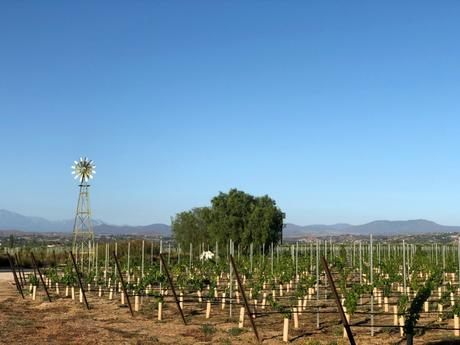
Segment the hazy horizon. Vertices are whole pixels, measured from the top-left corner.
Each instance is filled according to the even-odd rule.
[[[375,219],[368,222],[362,223],[356,223],[356,224],[340,222],[334,223],[313,223],[303,224],[284,221],[284,225],[289,224],[302,227],[309,226],[324,226],[324,225],[328,226],[341,225],[358,226],[380,221],[397,222],[420,221],[420,220],[425,221],[433,222],[439,225],[448,226],[460,226],[460,224],[444,224],[432,219],[423,218],[413,219],[393,219],[385,218],[383,219]],[[101,221],[108,225],[121,226],[135,226],[133,227],[141,226],[139,227],[155,224],[162,224],[170,226],[170,222],[154,222],[139,224],[141,223],[115,223],[105,219],[101,219],[96,217],[92,221]],[[3,211],[11,212],[17,214],[27,217],[35,217],[42,218],[49,221],[53,222],[57,222],[73,220],[75,216],[71,216],[67,218],[61,218],[57,219],[44,217],[40,215],[35,215],[23,214],[16,212],[13,210],[4,209],[0,209],[0,212]]]

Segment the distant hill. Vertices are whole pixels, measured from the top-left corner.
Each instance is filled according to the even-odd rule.
[[[106,234],[119,235],[123,234],[144,235],[152,235],[152,234],[164,236],[166,237],[171,236],[171,230],[169,225],[159,223],[143,226],[130,226],[126,225],[120,226],[105,224],[105,223],[94,227],[95,233],[100,234]]]
[[[20,230],[24,231],[45,232],[62,232],[71,231],[73,224],[73,220],[69,220],[51,221],[44,218],[38,217],[32,217],[26,216],[13,212],[6,210],[0,210],[0,229],[7,230]]]
[[[417,220],[397,221],[378,220],[366,224],[354,226],[348,229],[350,233],[357,234],[369,234],[373,233],[383,235],[400,234],[435,233],[444,232],[460,232],[460,226],[449,226],[441,225],[431,221],[422,219]]]
[[[354,226],[347,224],[342,223],[330,225],[323,225],[319,224],[313,225],[301,226],[290,223],[286,223],[283,232],[285,237],[298,237],[308,235],[319,235],[328,234],[332,235],[339,234],[343,234],[347,232],[346,230]]]
[[[381,235],[403,235],[427,233],[435,233],[460,232],[460,226],[449,226],[441,225],[431,221],[420,219],[418,220],[394,221],[380,220],[360,225],[341,224],[327,225],[318,225],[300,226],[292,224],[286,224],[284,231],[284,238],[291,238],[311,235],[315,236],[328,235],[342,235],[346,234],[359,235],[366,235],[370,234]]]
[[[29,232],[71,232],[73,229],[74,223],[73,219],[54,221],[39,217],[30,217],[6,210],[0,210],[0,230],[15,230]],[[145,226],[133,226],[125,225],[121,226],[108,224],[100,220],[92,220],[95,233],[100,234],[132,234],[145,235],[152,234],[166,236],[170,236],[171,234],[170,226],[165,224],[153,224]]]

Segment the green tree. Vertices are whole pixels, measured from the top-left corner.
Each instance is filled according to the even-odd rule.
[[[190,242],[195,246],[204,243],[212,245],[217,242],[220,248],[225,248],[230,238],[237,245],[241,245],[242,251],[248,251],[251,242],[257,248],[264,244],[268,247],[271,242],[276,243],[282,240],[282,234],[284,214],[277,206],[275,201],[268,196],[256,197],[236,189],[232,189],[227,193],[221,193],[212,199],[210,207],[197,208],[177,214],[172,223],[172,230],[176,240],[185,248]]]
[[[200,208],[195,208],[189,211],[185,211],[178,214],[176,216],[172,221],[172,230],[175,238],[182,246],[185,251],[190,242],[196,248],[202,243],[207,243],[209,238],[209,233],[208,226],[210,209],[205,207]]]
[[[236,189],[232,189],[227,193],[221,193],[211,200],[210,234],[213,240],[218,242],[221,245],[226,245],[231,238],[237,246],[243,238],[245,239],[244,248],[251,242],[252,238],[250,231],[247,225],[249,215],[252,211],[254,203],[254,197]]]

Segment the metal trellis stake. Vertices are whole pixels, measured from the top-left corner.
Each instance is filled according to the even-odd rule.
[[[354,339],[353,334],[347,320],[343,310],[341,302],[337,293],[337,292],[333,278],[330,271],[326,260],[324,256],[321,257],[321,258],[327,277],[332,288],[332,291],[338,307],[340,317],[341,317],[343,325],[347,333],[349,341],[351,345],[355,345],[356,344]]]
[[[35,257],[33,253],[34,252],[30,252],[31,256],[34,267],[38,273],[41,281],[44,287],[46,294],[48,298],[49,302],[51,302],[51,299],[46,285],[40,270],[36,262]]]
[[[75,258],[71,250],[70,253],[70,254],[74,268],[76,272],[77,278],[84,301],[87,309],[89,310],[90,308],[88,304],[84,288],[83,289],[83,285],[81,281],[80,273],[76,264]]]
[[[112,254],[115,260],[116,265],[118,273],[119,273],[120,281],[122,286],[123,292],[124,293],[127,300],[129,309],[132,316],[134,316],[134,315],[130,301],[129,296],[126,289],[122,273],[118,260],[118,258],[114,250],[112,253]]]
[[[169,271],[168,266],[167,266],[162,253],[160,253],[160,259],[164,268],[165,272],[172,290],[175,301],[178,309],[181,315],[182,320],[185,326],[186,325],[187,325],[183,312],[176,294],[173,282],[169,273]]]
[[[14,278],[16,287],[18,291],[21,295],[24,300],[24,297],[22,289],[18,279],[12,258],[8,252],[7,255],[11,268]]]
[[[253,320],[251,312],[247,301],[243,286],[241,282],[239,274],[234,261],[233,255],[230,255],[230,261],[232,265],[238,284],[240,291],[242,295],[246,310],[253,330],[256,338],[259,343],[261,342],[254,320]]]

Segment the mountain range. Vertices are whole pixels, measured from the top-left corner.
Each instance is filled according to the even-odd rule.
[[[428,220],[420,219],[418,220],[392,221],[386,220],[380,220],[360,225],[354,225],[342,223],[330,225],[325,225],[321,224],[302,226],[290,223],[285,224],[283,234],[285,238],[293,238],[306,236],[343,235],[347,234],[356,235],[365,235],[369,234],[382,235],[407,235],[423,233],[435,233],[460,232],[460,226],[447,226],[438,224]],[[0,230],[8,231],[16,230],[30,232],[71,232],[75,221],[72,219],[53,221],[40,217],[30,217],[6,210],[0,210]],[[112,225],[96,219],[93,222],[93,228],[96,234],[112,234],[119,235],[123,234],[144,235],[152,235],[171,236],[171,229],[169,225],[158,223],[142,226],[120,225]]]
[[[30,232],[72,232],[74,224],[74,219],[70,219],[53,221],[40,217],[31,217],[23,215],[3,209],[4,210],[0,210],[0,230],[16,230]],[[152,224],[144,226],[118,225],[109,224],[97,219],[93,219],[92,222],[94,232],[98,234],[111,234],[118,235],[122,234],[153,235],[170,236],[171,234],[170,226],[165,224]]]
[[[460,232],[460,226],[447,226],[438,224],[432,221],[421,219],[416,220],[395,221],[383,220],[379,220],[360,225],[353,225],[341,223],[330,225],[316,225],[300,226],[289,223],[285,224],[284,233],[284,237],[301,237],[307,235],[343,235],[347,234],[354,235],[367,235],[371,234],[380,235],[409,235],[425,233],[441,233]]]

